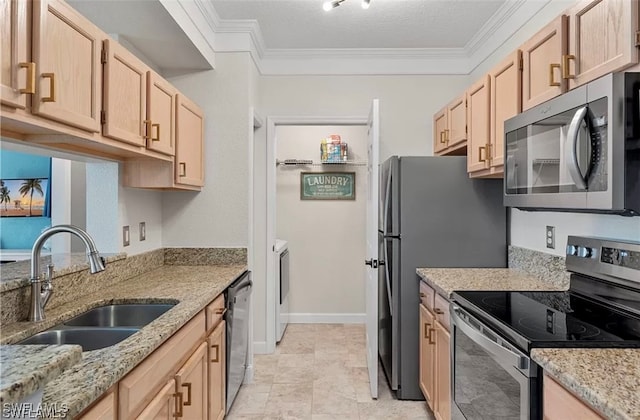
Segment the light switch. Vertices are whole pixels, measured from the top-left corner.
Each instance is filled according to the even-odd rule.
[[[139,225],[139,241],[145,241],[146,237],[146,223],[144,222],[140,222]]]
[[[123,247],[126,247],[130,245],[130,228],[127,224],[127,226],[123,226]]]

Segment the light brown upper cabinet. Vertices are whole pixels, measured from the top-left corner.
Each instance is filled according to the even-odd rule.
[[[489,74],[490,78],[491,97],[490,104],[490,141],[487,147],[487,155],[489,162],[489,166],[493,171],[492,175],[503,174],[504,152],[504,122],[522,111],[522,76],[520,64],[521,62],[521,51],[516,51],[510,55],[507,59],[493,69]]]
[[[471,177],[494,178],[499,178],[503,177],[504,151],[504,121],[516,115],[521,112],[522,102],[522,86],[521,53],[518,49],[470,88],[467,92],[467,119],[469,126],[467,142],[467,159],[468,171]]]
[[[149,69],[146,65],[118,43],[111,40],[105,40],[103,56],[104,71],[103,96],[103,108],[102,123],[104,136],[135,145],[145,147],[145,123],[147,112],[147,74]]]
[[[204,185],[204,166],[203,162],[204,152],[204,116],[202,110],[194,103],[179,93],[177,99],[176,126],[176,140],[177,146],[175,171],[175,183],[195,187],[200,187]]]
[[[175,154],[176,114],[176,100],[177,90],[153,71],[149,71],[148,82],[147,86],[148,90],[146,130],[147,148],[162,153],[172,156]]]
[[[467,135],[466,96],[463,94],[452,101],[434,116],[434,143],[437,147],[434,150],[434,154],[441,155],[455,154],[458,151],[466,146]]]
[[[101,56],[103,33],[94,25],[62,0],[40,0],[33,2],[33,32],[32,53],[36,68],[36,87],[32,105],[32,113],[92,132],[100,132],[101,90]]]
[[[637,0],[583,0],[569,10],[569,54],[564,56],[563,69],[566,77],[569,81],[569,89],[588,82],[608,73],[618,71],[638,62],[638,45],[640,41],[638,33],[640,26]]]
[[[30,55],[29,27],[30,17],[30,2],[26,0],[1,0],[0,5],[0,22],[1,26],[0,49],[1,62],[0,75],[0,99],[2,104],[17,108],[27,108],[27,95],[35,93],[35,64],[29,61]]]
[[[566,91],[567,81],[563,77],[561,64],[562,58],[566,53],[567,17],[559,16],[520,47],[522,51],[523,68],[522,87],[522,109],[528,109],[554,97]]]
[[[448,119],[447,106],[436,113],[433,118],[433,131],[434,129],[433,139],[434,155],[439,155],[441,151],[446,148],[446,131],[448,127]]]
[[[468,123],[467,154],[467,168],[469,173],[485,170],[488,166],[487,146],[490,138],[490,76],[486,75],[470,87],[467,93],[467,119]]]

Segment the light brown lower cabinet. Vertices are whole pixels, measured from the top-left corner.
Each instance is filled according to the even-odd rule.
[[[603,420],[604,418],[597,413],[583,402],[545,373],[543,381],[543,412],[544,420]]]
[[[207,419],[208,395],[208,380],[207,343],[202,343],[175,376],[176,393],[181,393],[182,406],[181,413],[185,419]]]
[[[92,405],[80,418],[82,420],[109,420],[116,419],[117,407],[117,397],[115,391],[110,391],[104,395],[101,399]]]
[[[226,321],[221,321],[207,339],[208,347],[209,372],[208,376],[209,380],[209,420],[219,420],[223,419],[225,415],[226,397],[226,386],[225,382],[226,368]]]
[[[419,380],[421,389],[429,406],[438,420],[450,420],[451,416],[450,365],[450,335],[447,329],[426,306],[420,304],[420,371]]]
[[[431,339],[435,319],[433,315],[424,305],[420,305],[420,338],[419,342],[420,360],[420,369],[419,382],[421,390],[429,406],[434,407],[435,400],[434,398],[435,372],[434,368],[435,348]]]
[[[436,363],[435,372],[435,394],[436,396],[434,413],[437,420],[449,420],[451,417],[451,380],[450,357],[450,334],[441,323],[435,320],[435,359]]]
[[[77,417],[82,420],[177,419],[192,420],[223,419],[225,414],[226,364],[226,337],[225,333],[226,323],[222,318],[224,306],[224,297],[216,299],[200,312],[123,378],[100,399]]]
[[[153,399],[137,417],[138,420],[172,420],[181,417],[180,412],[182,401],[179,393],[178,395],[175,391],[176,384],[174,379],[170,379]]]

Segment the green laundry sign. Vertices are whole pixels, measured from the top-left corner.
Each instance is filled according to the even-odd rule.
[[[316,172],[312,173],[308,172],[301,172],[300,195],[300,200],[355,200],[355,172]]]

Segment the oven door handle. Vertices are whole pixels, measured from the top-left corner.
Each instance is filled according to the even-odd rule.
[[[587,176],[589,172],[588,170],[586,175],[582,173],[578,161],[578,153],[577,148],[581,125],[587,115],[588,109],[586,106],[577,110],[573,117],[568,130],[564,146],[564,154],[565,164],[569,171],[569,173],[577,188],[581,190],[587,190]]]
[[[461,317],[459,313],[463,312],[459,306],[452,304],[450,314],[454,325],[458,328],[477,344],[490,353],[495,356],[497,361],[503,364],[513,366],[519,369],[527,369],[529,365],[529,359],[525,356],[519,355],[504,347],[487,336],[480,331]],[[466,316],[475,320],[471,315],[465,313]]]

